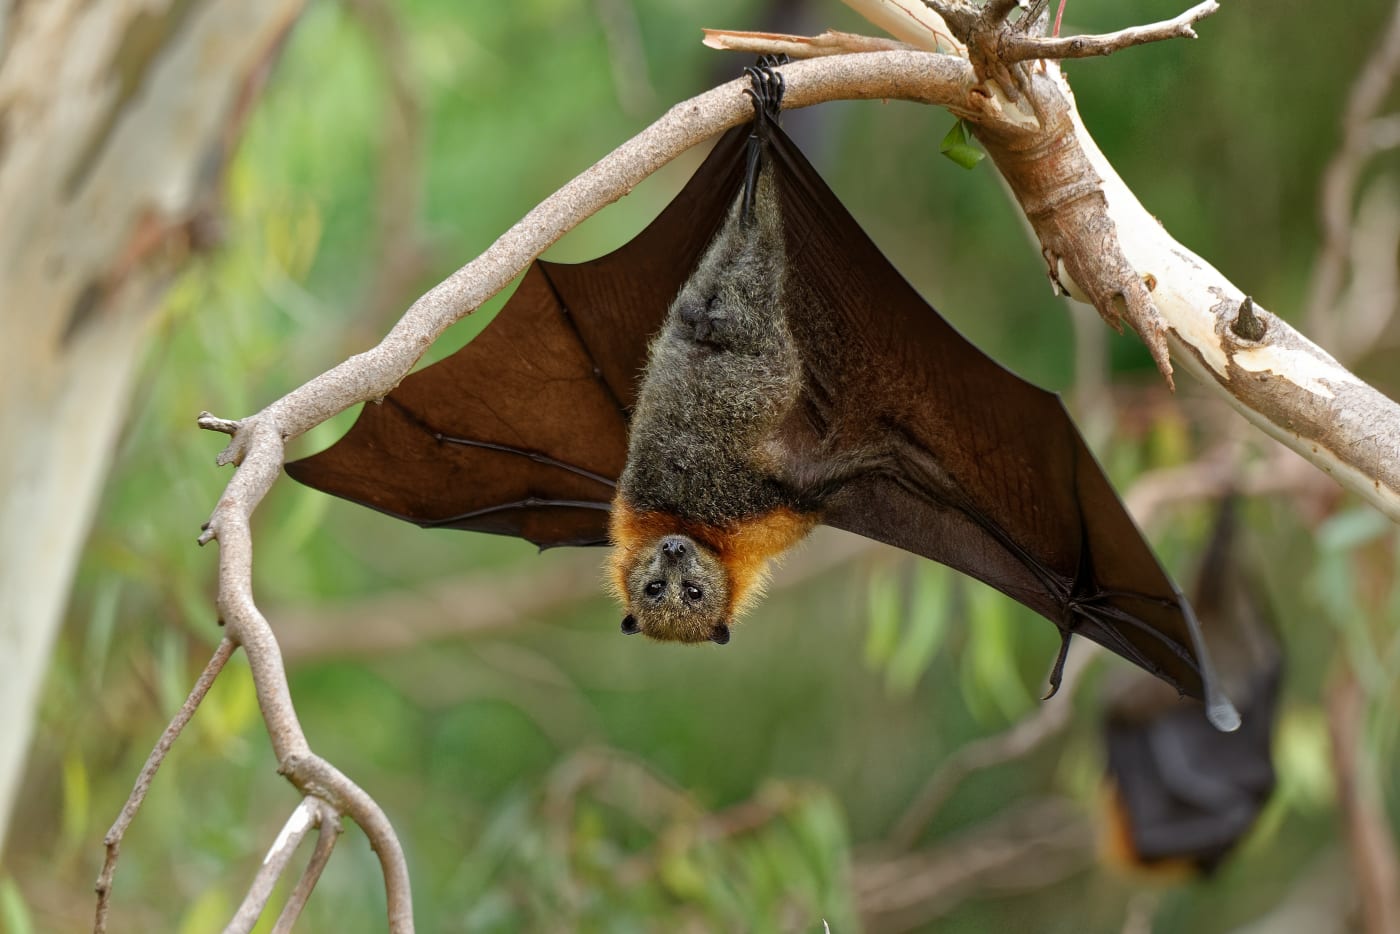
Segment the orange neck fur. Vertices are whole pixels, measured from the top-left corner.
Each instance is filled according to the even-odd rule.
[[[1106,864],[1122,873],[1145,877],[1162,884],[1172,884],[1194,878],[1200,874],[1198,867],[1188,859],[1180,858],[1146,861],[1139,855],[1134,841],[1131,823],[1122,794],[1116,783],[1109,779],[1104,790],[1104,816],[1100,825],[1099,846],[1101,857]]]
[[[715,552],[724,566],[729,580],[728,618],[734,619],[761,593],[769,561],[793,546],[808,534],[817,522],[817,516],[782,507],[724,528],[684,520],[672,514],[653,511],[639,512],[619,496],[611,506],[610,535],[614,548],[609,564],[611,580],[617,594],[626,600],[626,574],[643,552],[652,548],[659,539],[670,534],[686,535]]]

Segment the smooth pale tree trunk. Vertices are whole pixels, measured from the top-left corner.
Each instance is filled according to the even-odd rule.
[[[217,207],[219,179],[247,107],[304,0],[0,0],[0,846],[26,756],[37,699],[77,562],[124,418],[148,320],[172,271],[200,245]]]

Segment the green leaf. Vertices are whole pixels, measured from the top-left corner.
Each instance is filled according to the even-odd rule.
[[[985,724],[1014,722],[1032,706],[1034,701],[1018,674],[1016,663],[1016,638],[1019,626],[1010,602],[990,587],[967,583],[968,643],[963,653],[962,688],[969,710],[978,721]]]
[[[64,840],[74,845],[82,840],[88,828],[91,810],[91,784],[90,777],[80,752],[70,751],[64,758],[62,769],[63,804],[62,819],[62,831]]]
[[[1392,527],[1388,519],[1370,507],[1360,507],[1337,513],[1318,528],[1317,539],[1320,549],[1326,552],[1343,552],[1365,545],[1388,532]]]
[[[882,566],[872,570],[867,585],[867,606],[868,624],[864,650],[866,664],[870,669],[879,670],[885,666],[894,654],[899,636],[901,603],[895,574],[889,566]]]
[[[964,169],[972,169],[985,157],[985,153],[979,149],[972,143],[964,120],[958,119],[940,143],[940,152]]]
[[[13,879],[8,876],[0,879],[0,929],[15,934],[32,934],[35,930],[31,914],[23,896]]]
[[[924,561],[918,567],[903,636],[897,651],[889,661],[886,683],[892,695],[903,696],[911,692],[927,669],[944,640],[952,593],[952,574],[945,567]]]

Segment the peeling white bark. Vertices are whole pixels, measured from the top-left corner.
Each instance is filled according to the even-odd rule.
[[[1099,175],[1122,248],[1134,269],[1157,280],[1151,297],[1168,325],[1173,358],[1259,428],[1294,450],[1396,521],[1400,521],[1400,406],[1364,382],[1288,324],[1255,304],[1254,311],[1267,327],[1262,342],[1242,340],[1229,329],[1246,294],[1211,265],[1173,239],[1141,203],[1112,168],[1074,112],[1078,140]]]
[[[1106,159],[1079,118],[1072,93],[1055,64],[1037,63],[1029,91],[1037,100],[1007,103],[994,83],[989,86],[1004,115],[1052,115],[1067,105],[1073,137],[1060,143],[1069,150],[1079,148],[1088,164],[1079,171],[1080,179],[1103,194],[1109,226],[1093,235],[1105,237],[1103,255],[1120,252],[1135,275],[1120,285],[1130,292],[1139,280],[1151,282],[1150,307],[1164,325],[1172,357],[1260,429],[1287,445],[1396,521],[1400,521],[1400,406],[1361,380],[1284,321],[1254,305],[1267,330],[1259,342],[1239,338],[1230,328],[1247,293],[1172,237],[1142,205]],[[845,0],[850,5],[904,41],[933,51],[947,25],[916,0]],[[1046,232],[1036,217],[1053,209],[1025,197],[1027,183],[1004,158],[1018,156],[1025,141],[999,127],[984,124],[987,136],[980,135],[1045,243]],[[1058,261],[1054,271],[1074,298],[1089,300]],[[1109,317],[1101,301],[1095,301],[1101,313]]]

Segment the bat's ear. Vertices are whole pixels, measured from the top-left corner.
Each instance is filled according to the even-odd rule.
[[[720,645],[726,645],[730,640],[730,630],[728,625],[724,623],[720,623],[715,626],[712,631],[710,637],[710,641]]]
[[[640,633],[641,629],[634,616],[630,614],[625,616],[621,623],[621,632],[625,635],[634,635]]]

